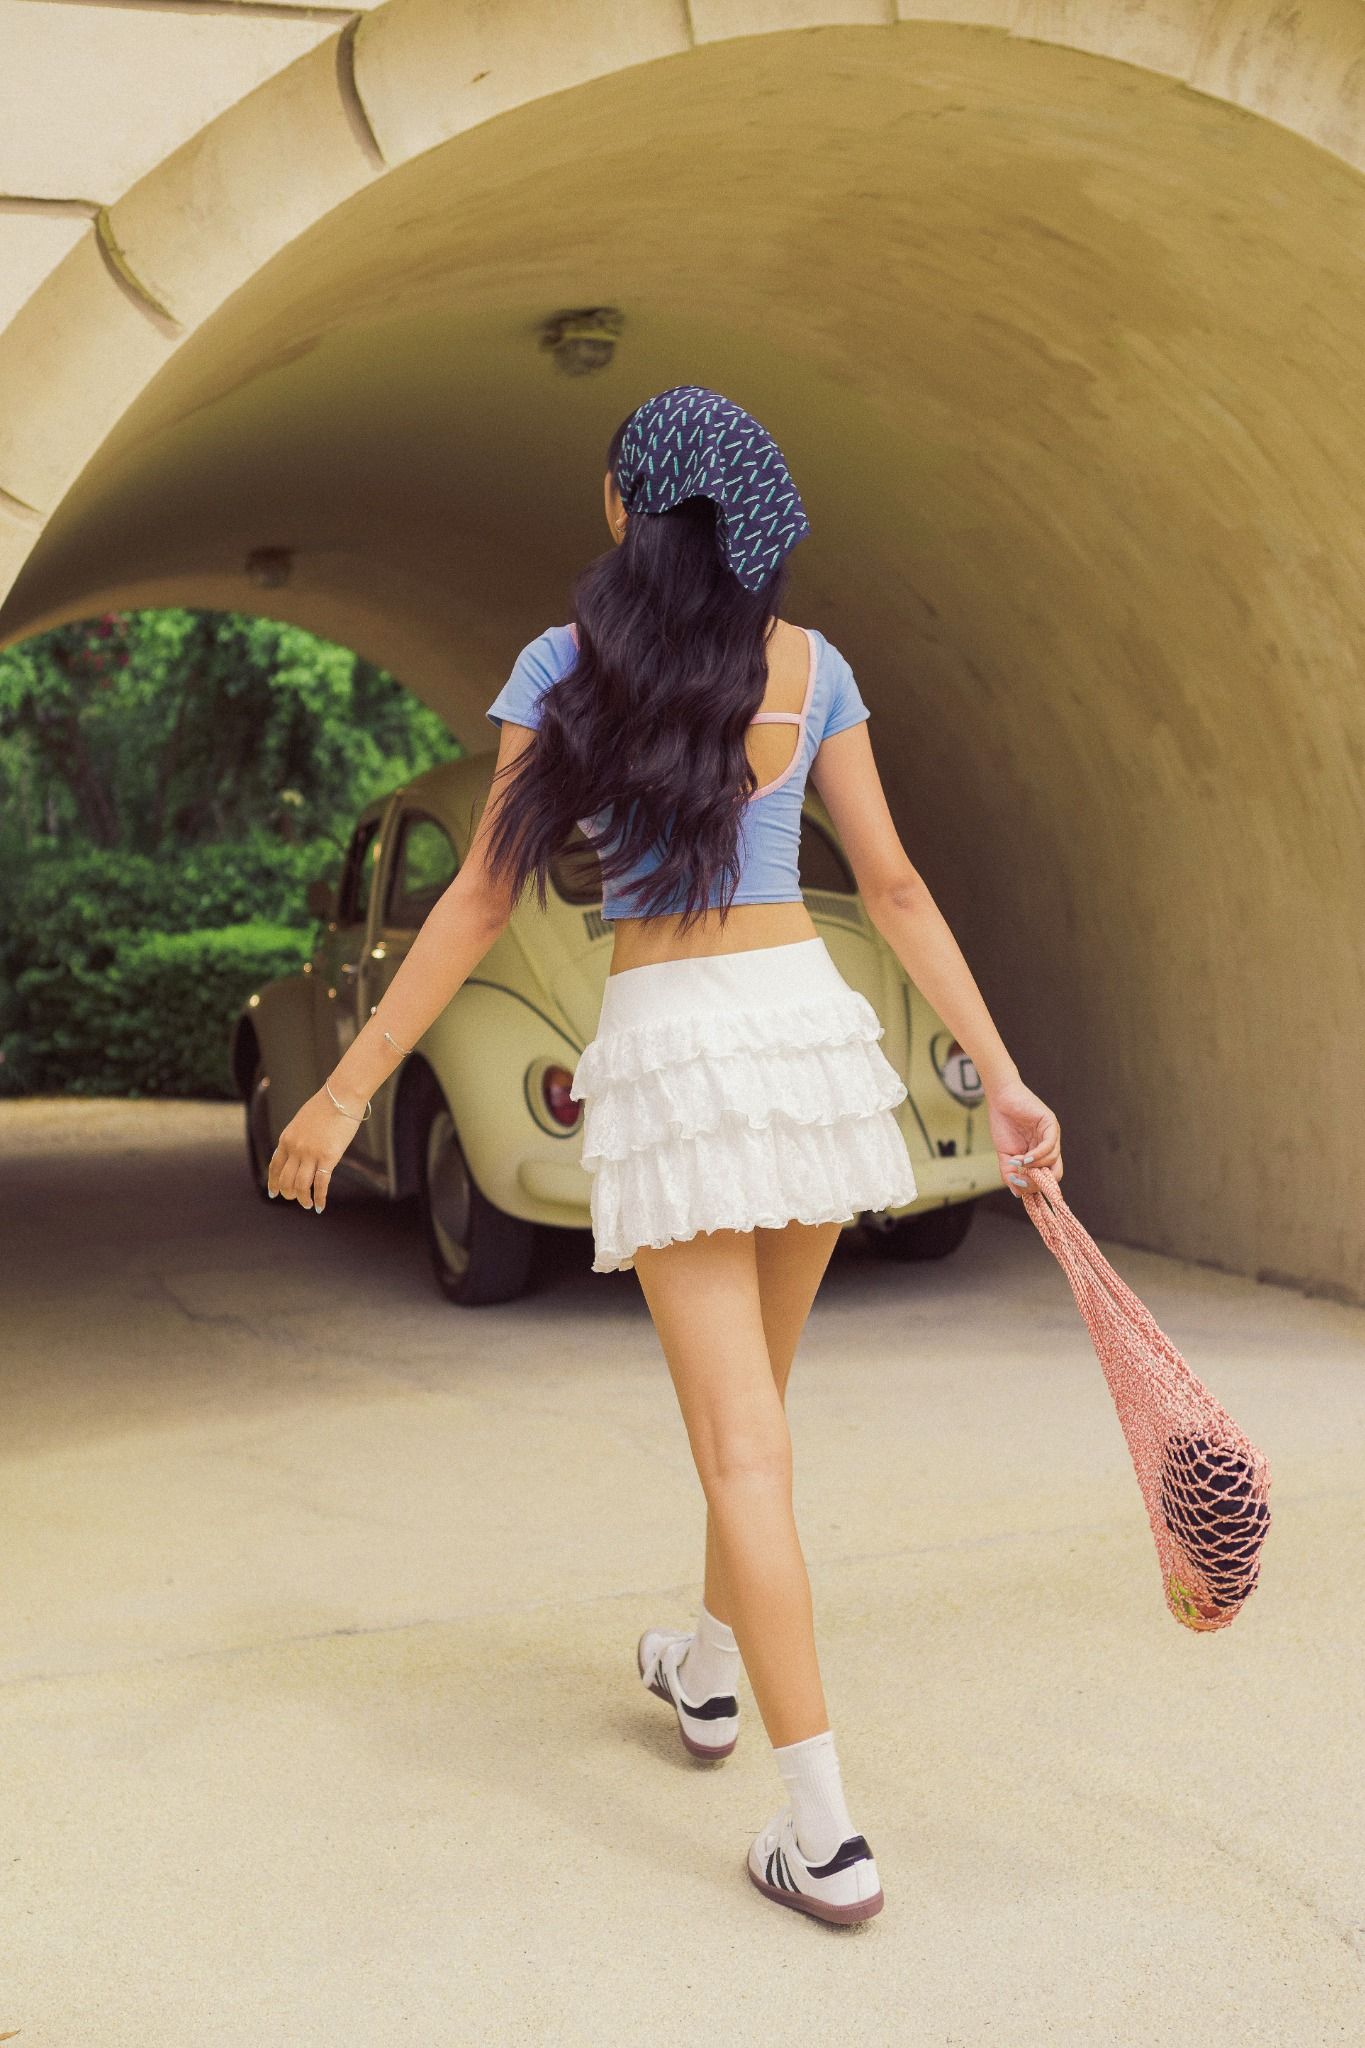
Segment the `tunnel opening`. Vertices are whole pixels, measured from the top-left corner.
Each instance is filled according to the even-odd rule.
[[[792,582],[794,616],[819,623],[850,659],[868,702],[892,815],[955,931],[1026,1077],[1063,1115],[1073,1196],[1097,1232],[1313,1291],[1365,1299],[1365,1244],[1350,1218],[1365,1104],[1332,1088],[1298,1100],[1283,1078],[1308,1007],[1329,1070],[1351,1072],[1365,964],[1352,884],[1365,850],[1365,717],[1354,681],[1361,594],[1361,274],[1350,258],[1364,212],[1360,171],[1299,133],[1129,61],[953,26],[925,23],[723,40],[548,91],[455,133],[442,128],[289,240],[205,315],[125,409],[49,520],[0,618],[9,633],[86,604],[241,600],[251,550],[279,532],[298,544],[287,614],[399,671],[471,750],[491,744],[482,714],[517,647],[564,608],[572,570],[600,544],[598,451],[631,400],[685,378],[724,388],[764,418],[790,453],[815,523]],[[620,313],[596,371],[565,378],[540,338],[571,307]]]
[[[244,612],[171,609],[109,610],[46,630],[0,652],[0,844],[8,908],[0,938],[0,1094],[230,1095],[234,1080],[223,1057],[229,1019],[256,982],[305,965],[318,945],[317,893],[339,870],[356,812],[391,787],[463,752],[438,716],[377,664],[291,624]]]

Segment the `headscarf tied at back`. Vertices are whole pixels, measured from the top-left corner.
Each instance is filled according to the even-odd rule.
[[[722,557],[744,588],[755,593],[767,582],[786,553],[812,529],[777,443],[750,414],[718,393],[702,387],[681,384],[641,404],[627,424],[618,457],[617,483],[626,512],[662,513],[698,494],[712,499],[720,509],[716,535]]]

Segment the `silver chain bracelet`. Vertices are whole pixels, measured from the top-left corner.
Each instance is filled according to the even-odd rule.
[[[367,1101],[363,1114],[358,1117],[346,1110],[333,1093],[328,1082],[324,1080],[323,1086],[335,1108],[350,1120],[361,1124],[372,1114],[372,1101]],[[403,1056],[407,1056],[411,1049],[402,1047],[387,1029],[382,1034]]]
[[[323,1086],[334,1106],[345,1117],[360,1124],[370,1116],[372,1108],[372,1103],[367,1101],[364,1112],[361,1116],[357,1116],[345,1109],[335,1096],[328,1082],[324,1079]]]

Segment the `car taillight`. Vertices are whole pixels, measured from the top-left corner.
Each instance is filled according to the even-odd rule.
[[[546,1109],[555,1122],[567,1127],[572,1125],[577,1121],[581,1111],[581,1104],[573,1099],[569,1092],[572,1081],[572,1071],[561,1066],[553,1065],[544,1069],[541,1078],[541,1095]]]
[[[984,1098],[984,1089],[974,1062],[961,1045],[947,1033],[935,1034],[931,1044],[931,1056],[936,1073],[946,1091],[959,1103],[967,1107],[976,1107]]]

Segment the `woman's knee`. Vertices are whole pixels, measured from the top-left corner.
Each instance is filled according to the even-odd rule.
[[[790,1491],[792,1480],[792,1444],[784,1408],[779,1401],[761,1423],[750,1420],[729,1427],[722,1423],[708,1433],[708,1442],[697,1454],[697,1470],[709,1504],[721,1504],[736,1494],[762,1488]]]

